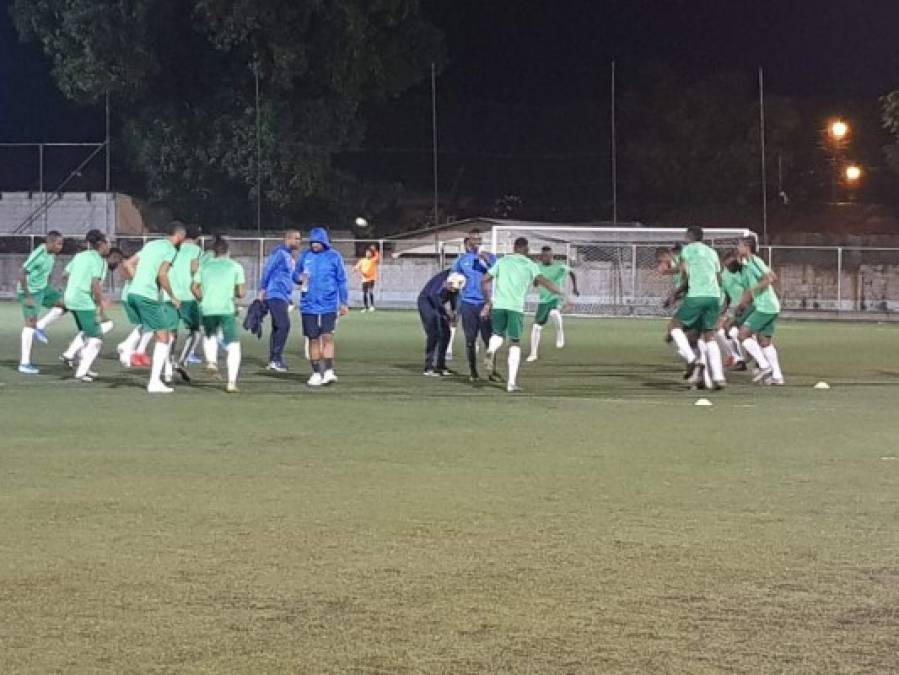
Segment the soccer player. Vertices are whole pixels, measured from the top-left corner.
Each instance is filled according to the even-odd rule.
[[[722,293],[722,306],[716,333],[717,339],[722,352],[730,355],[724,365],[739,370],[746,370],[746,357],[739,340],[731,335],[731,330],[736,331],[734,335],[738,334],[738,327],[742,322],[745,315],[736,311],[742,300],[744,289],[742,285],[741,264],[735,252],[727,252],[722,261],[721,283]]]
[[[717,252],[702,242],[703,232],[699,226],[690,226],[687,230],[688,245],[683,248],[681,255],[682,290],[686,291],[685,297],[674,318],[674,326],[670,332],[679,353],[688,365],[688,374],[692,375],[699,368],[704,376],[707,372],[706,384],[718,390],[726,386],[721,351],[715,339],[715,332],[721,305],[720,273],[721,265]],[[696,356],[684,331],[685,328],[694,328],[700,332],[700,358]]]
[[[758,370],[753,377],[753,381],[780,386],[784,385],[785,381],[781,369],[777,350],[773,343],[773,338],[781,306],[773,285],[777,277],[756,253],[756,241],[752,237],[741,240],[738,246],[738,254],[742,263],[742,281],[745,289],[739,309],[747,312],[738,334],[743,346],[758,364]]]
[[[289,307],[295,285],[293,279],[296,263],[296,257],[301,247],[301,233],[297,230],[289,230],[285,232],[282,244],[273,250],[266,263],[260,281],[258,299],[266,302],[270,313],[272,326],[270,340],[268,370],[284,374],[288,371],[283,354],[291,328]]]
[[[490,317],[483,314],[485,299],[481,284],[483,277],[496,262],[496,256],[480,250],[481,234],[478,229],[472,229],[466,240],[466,252],[455,261],[452,267],[452,272],[464,275],[466,282],[461,293],[461,301],[460,312],[466,347],[466,354],[470,371],[469,380],[475,383],[479,378],[477,363],[477,342],[479,335],[487,347],[492,331]]]
[[[129,322],[134,327],[129,334],[116,348],[120,362],[124,368],[139,367],[150,367],[150,360],[146,353],[149,342],[153,336],[153,331],[144,328],[141,324],[139,316],[128,301],[129,293],[132,279],[128,266],[124,264],[120,266],[121,273],[125,281],[122,287],[120,297],[121,305],[124,309]]]
[[[200,261],[203,251],[196,242],[199,235],[196,226],[185,226],[186,234],[179,248],[175,259],[169,272],[169,277],[174,295],[180,302],[179,317],[189,333],[181,353],[175,362],[173,352],[169,357],[182,374],[189,355],[201,339],[200,308],[192,292],[193,279],[200,267]],[[172,349],[177,343],[177,330],[172,335]]]
[[[24,318],[24,325],[21,335],[21,355],[18,372],[28,375],[36,375],[40,371],[31,362],[32,345],[35,338],[46,345],[48,341],[44,331],[48,325],[59,318],[65,312],[62,295],[50,285],[50,279],[55,263],[56,255],[62,251],[64,239],[58,231],[52,231],[47,234],[45,242],[33,250],[22,266],[17,289],[17,299],[21,306]],[[38,316],[42,307],[50,310],[39,321]]]
[[[361,311],[375,312],[374,288],[377,281],[380,256],[377,247],[373,245],[365,250],[364,257],[359,260],[355,265],[354,270],[359,273],[362,281],[362,288],[364,307]]]
[[[481,284],[485,299],[483,315],[491,317],[492,333],[488,345],[486,360],[491,379],[495,374],[495,361],[498,350],[503,346],[504,338],[509,339],[507,392],[511,393],[521,391],[517,383],[517,374],[520,363],[520,343],[524,322],[523,316],[527,295],[533,283],[563,297],[564,291],[542,275],[541,267],[528,257],[528,240],[522,237],[515,240],[512,254],[499,259],[483,276]],[[495,290],[491,289],[495,280]]]
[[[97,375],[90,370],[101,349],[103,332],[100,324],[106,322],[105,313],[106,302],[101,288],[107,272],[106,258],[110,250],[106,236],[98,230],[91,230],[85,237],[89,248],[75,255],[65,269],[68,279],[64,296],[65,306],[73,315],[81,340],[76,336],[75,344],[82,342],[81,357],[75,373],[75,379],[87,383],[92,382]]]
[[[185,225],[176,221],[170,224],[165,238],[149,242],[140,251],[125,262],[132,280],[129,292],[128,301],[142,325],[154,332],[155,342],[151,365],[150,379],[147,388],[148,393],[173,393],[173,389],[162,382],[161,376],[169,358],[172,336],[178,325],[178,314],[171,309],[179,310],[181,302],[175,296],[169,280],[169,271],[177,255],[177,250],[186,235]],[[160,291],[164,291],[172,299],[171,303],[162,302]]]
[[[235,318],[236,311],[235,300],[245,298],[245,274],[242,266],[228,256],[229,247],[227,241],[218,237],[213,243],[212,247],[215,257],[204,263],[196,274],[192,288],[193,295],[200,304],[203,328],[205,333],[204,350],[207,362],[207,369],[213,371],[217,370],[217,332],[222,331],[222,341],[226,346],[227,382],[226,389],[227,393],[238,393],[237,378],[241,362],[241,350]]]
[[[331,248],[328,232],[323,228],[314,228],[309,234],[309,248],[301,255],[294,273],[294,281],[301,284],[303,290],[300,306],[304,336],[309,339],[309,358],[312,374],[306,384],[312,386],[326,385],[338,381],[333,366],[335,353],[334,334],[338,313],[341,317],[348,313],[348,294],[346,273],[343,259],[339,252]]]
[[[526,361],[531,362],[537,361],[539,345],[543,328],[551,317],[556,327],[556,349],[562,349],[565,344],[561,311],[562,298],[548,291],[544,287],[540,287],[537,311],[531,335],[531,352]],[[579,296],[576,276],[569,266],[561,262],[555,262],[551,246],[545,246],[541,248],[540,263],[541,274],[559,287],[563,289],[566,277],[570,277],[572,285],[573,295]]]
[[[417,304],[422,325],[426,334],[426,346],[425,363],[423,375],[433,377],[449,376],[453,373],[446,368],[446,353],[450,338],[450,327],[457,310],[458,292],[466,283],[464,276],[451,270],[444,270],[431,278],[423,288],[418,297]]]

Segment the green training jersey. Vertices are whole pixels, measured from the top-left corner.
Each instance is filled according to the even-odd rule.
[[[199,284],[202,291],[202,300],[200,304],[201,313],[205,316],[233,315],[235,311],[235,286],[246,284],[243,266],[230,258],[225,256],[215,258],[203,264],[195,276],[195,282]]]
[[[193,260],[199,261],[203,253],[201,248],[193,243],[183,243],[180,247],[169,274],[170,283],[175,297],[182,302],[195,300],[191,290],[194,273],[192,269]]]
[[[78,253],[69,263],[65,269],[68,279],[64,295],[64,302],[67,309],[78,311],[93,311],[97,309],[93,294],[93,281],[98,279],[101,283],[105,278],[107,270],[106,260],[95,250],[91,249]]]
[[[672,274],[672,280],[676,290],[681,288],[682,282],[682,275],[679,271],[681,262],[681,258],[680,254],[672,255],[671,264],[673,269],[677,270],[673,276]]]
[[[200,257],[199,261],[201,266],[210,260],[214,259],[215,255],[211,249],[203,252]]]
[[[716,252],[711,248],[701,242],[694,242],[683,248],[681,257],[686,269],[688,281],[687,298],[720,298],[721,291],[718,280],[718,275],[721,269],[720,261]]]
[[[46,245],[42,244],[31,252],[22,267],[27,272],[28,292],[37,292],[44,289],[48,285],[50,276],[55,264],[56,256],[47,252]],[[17,285],[17,292],[23,292],[20,281]]]
[[[739,303],[745,290],[742,283],[742,273],[734,273],[725,268],[721,273],[721,286],[723,291],[729,299],[731,305],[735,305]]]
[[[753,255],[750,259],[744,262],[742,270],[742,283],[745,288],[749,289],[757,285],[764,276],[770,273],[770,269],[760,257]],[[754,294],[753,303],[754,309],[760,312],[770,314],[778,314],[781,310],[780,302],[772,285],[768,285],[765,289]]]
[[[511,254],[501,258],[492,266],[488,272],[494,280],[495,286],[492,308],[523,313],[527,295],[536,277],[542,274],[540,268],[534,261],[527,257],[519,254]]]
[[[160,269],[165,262],[173,263],[177,254],[177,248],[167,238],[149,242],[138,252],[138,262],[134,277],[131,282],[129,294],[141,297],[158,302],[161,298],[161,294],[157,279]]]
[[[560,262],[554,262],[549,265],[539,264],[539,273],[554,283],[562,290],[564,287],[565,281],[571,270],[569,266]],[[541,286],[538,290],[540,304],[551,302],[559,298],[558,295]]]

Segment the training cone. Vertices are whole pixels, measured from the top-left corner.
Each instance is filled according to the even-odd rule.
[[[694,405],[697,406],[711,406],[713,405],[711,401],[707,399],[703,398],[697,400]]]
[[[814,385],[814,389],[825,390],[830,390],[830,386],[827,382],[821,381]]]

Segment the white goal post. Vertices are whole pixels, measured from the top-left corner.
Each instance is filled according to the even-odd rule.
[[[531,256],[536,256],[545,245],[551,247],[556,260],[565,260],[577,277],[581,297],[569,295],[571,313],[592,316],[659,316],[667,313],[661,305],[672,289],[672,277],[660,275],[656,270],[656,251],[685,241],[686,228],[556,226],[523,222],[512,225],[499,225],[492,228],[490,242],[492,252],[499,256],[512,253],[514,241],[520,237],[528,238]],[[721,252],[735,248],[741,238],[758,238],[752,230],[736,228],[704,228],[704,242]],[[536,293],[529,298],[528,309],[535,309]]]

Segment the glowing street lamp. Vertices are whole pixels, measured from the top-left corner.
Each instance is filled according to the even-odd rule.
[[[845,139],[849,132],[849,127],[847,123],[841,120],[834,120],[829,124],[828,130],[830,137],[835,141],[839,142]]]
[[[845,177],[850,183],[854,183],[860,180],[862,173],[862,169],[857,165],[850,165],[845,168]]]

